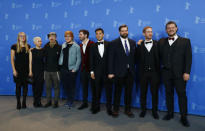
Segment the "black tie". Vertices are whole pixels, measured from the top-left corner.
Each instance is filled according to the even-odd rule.
[[[168,40],[170,40],[174,41],[174,38],[169,37]]]
[[[98,45],[103,44],[103,42],[97,42]]]
[[[148,44],[153,42],[151,41],[147,41],[149,42],[145,42],[145,44]]]

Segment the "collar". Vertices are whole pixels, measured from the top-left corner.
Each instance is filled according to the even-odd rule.
[[[123,38],[120,36],[121,41],[128,40],[128,38]]]
[[[87,41],[83,43],[83,42],[81,43],[85,46],[87,46],[87,45],[89,41],[89,39],[87,39]]]
[[[104,42],[104,39],[100,41],[96,41],[99,42]]]
[[[179,37],[176,33],[174,36],[174,41]]]
[[[152,39],[150,40],[146,40],[143,42],[152,42],[153,44],[153,40]]]

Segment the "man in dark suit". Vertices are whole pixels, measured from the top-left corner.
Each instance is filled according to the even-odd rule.
[[[108,115],[112,115],[112,80],[110,79],[108,79],[108,68],[107,70],[108,64],[107,66],[108,60],[108,49],[109,43],[103,39],[104,35],[104,30],[101,28],[97,28],[95,31],[98,42],[97,42],[90,47],[90,69],[91,77],[94,81],[95,79],[96,93],[96,99],[94,103],[95,104],[94,109],[92,112],[94,114],[98,113],[100,110],[100,100],[103,86],[104,88],[105,86],[106,96],[106,103],[107,113]]]
[[[189,39],[180,37],[176,33],[178,29],[176,23],[173,21],[169,21],[166,25],[166,31],[169,37],[160,39],[159,44],[161,62],[162,70],[162,76],[165,87],[166,95],[166,101],[168,112],[163,119],[165,120],[169,120],[173,118],[174,116],[174,86],[175,88],[178,96],[178,100],[180,111],[181,117],[180,122],[181,120],[182,125],[187,127],[190,126],[190,125],[187,119],[187,105],[186,86],[186,82],[190,79],[190,75],[192,60],[192,51],[190,41]]]
[[[143,30],[143,35],[145,36],[145,40],[142,40],[138,41],[137,52],[137,57],[139,64],[139,69],[140,89],[140,96],[141,110],[140,117],[145,117],[146,113],[146,101],[148,86],[149,83],[152,96],[152,115],[154,119],[159,119],[159,116],[157,112],[158,110],[158,90],[160,78],[160,65],[158,48],[157,41],[152,40],[152,27],[148,26],[146,26]]]
[[[95,84],[93,79],[91,79],[90,74],[90,67],[89,63],[90,59],[89,61],[90,46],[95,43],[94,42],[90,40],[89,39],[89,33],[88,31],[83,29],[79,31],[79,39],[83,42],[80,44],[81,54],[81,61],[82,59],[81,66],[81,81],[83,89],[83,102],[79,108],[77,109],[81,110],[84,109],[88,107],[88,99],[87,101],[88,95],[88,90],[89,82],[90,82],[92,93],[92,100],[93,102],[96,98],[95,97]],[[93,110],[93,105],[94,105],[92,102],[91,110]]]
[[[135,41],[128,38],[128,26],[123,24],[119,28],[120,37],[112,41],[109,48],[109,56],[108,67],[109,73],[108,77],[110,78],[114,78],[115,76],[115,87],[114,102],[114,106],[113,117],[118,117],[119,113],[120,99],[121,97],[122,87],[125,86],[124,102],[125,104],[125,111],[124,113],[129,117],[133,119],[134,115],[131,111],[131,110],[132,90],[134,81],[135,71],[135,57],[136,47],[136,43]]]

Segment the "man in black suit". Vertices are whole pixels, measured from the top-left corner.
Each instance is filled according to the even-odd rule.
[[[180,37],[176,33],[178,29],[176,23],[173,21],[169,21],[166,25],[166,31],[169,37],[160,39],[159,44],[161,62],[162,70],[162,75],[163,81],[165,85],[166,97],[166,101],[168,112],[163,119],[165,120],[169,120],[173,118],[174,116],[174,86],[175,88],[178,96],[178,100],[180,111],[181,117],[180,122],[181,120],[182,125],[187,127],[190,126],[190,125],[187,119],[187,105],[186,86],[186,82],[190,79],[190,75],[192,60],[192,51],[190,41],[189,39]]]
[[[158,90],[160,78],[160,65],[158,48],[157,41],[152,40],[152,27],[148,26],[146,26],[143,30],[143,35],[145,36],[145,40],[142,40],[138,41],[137,52],[137,57],[139,64],[139,69],[140,89],[140,96],[141,110],[140,117],[145,117],[146,113],[146,101],[148,86],[149,83],[152,96],[152,115],[154,119],[159,119],[159,116],[157,112],[158,110]]]
[[[108,49],[109,43],[103,39],[104,35],[104,30],[101,28],[97,28],[95,31],[98,42],[97,42],[91,46],[90,51],[90,68],[91,78],[96,81],[95,82],[96,89],[95,94],[96,92],[96,98],[94,102],[92,103],[96,104],[94,106],[94,110],[92,110],[92,113],[95,114],[99,112],[100,110],[100,100],[101,96],[102,88],[105,87],[106,93],[106,103],[107,113],[108,115],[112,115],[112,80],[110,79],[108,79],[108,71],[107,67],[108,59]]]
[[[129,117],[133,119],[134,115],[131,111],[131,110],[132,90],[134,81],[135,71],[135,57],[136,47],[136,43],[135,41],[128,38],[128,26],[123,24],[119,28],[120,37],[112,41],[110,45],[109,52],[109,57],[108,66],[109,74],[108,76],[110,79],[115,77],[115,85],[114,102],[114,106],[113,117],[118,117],[119,113],[120,99],[121,97],[122,87],[125,86],[124,102],[125,104],[125,111],[124,113]]]

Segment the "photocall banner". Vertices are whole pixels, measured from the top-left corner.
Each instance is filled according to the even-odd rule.
[[[189,38],[191,41],[193,54],[193,61],[191,74],[191,78],[187,84],[188,109],[188,113],[205,116],[205,43],[204,39],[205,21],[205,1],[203,0],[46,0],[1,0],[0,3],[0,78],[0,95],[15,95],[15,84],[13,81],[12,70],[10,62],[10,48],[12,44],[16,43],[18,32],[26,32],[29,44],[34,48],[33,37],[38,36],[42,37],[43,45],[48,42],[47,35],[50,32],[57,32],[57,40],[61,45],[64,41],[64,33],[66,30],[70,30],[74,32],[75,41],[79,43],[78,32],[81,29],[85,29],[89,30],[91,40],[96,41],[94,30],[99,27],[103,28],[105,32],[105,40],[111,41],[119,36],[118,27],[122,24],[127,24],[129,28],[129,37],[137,41],[143,38],[142,31],[143,27],[148,26],[153,26],[153,39],[158,40],[162,37],[167,37],[165,30],[165,25],[167,21],[172,20],[176,22],[178,26],[178,36]],[[166,110],[165,91],[162,83],[159,90],[159,110]],[[139,90],[138,82],[135,83],[133,90],[133,99],[132,103],[133,107],[140,107]],[[80,82],[80,77],[77,78],[76,96],[76,100],[82,100],[82,88]],[[151,94],[149,90],[148,94],[147,103],[148,108],[151,108]],[[179,112],[177,96],[175,92],[175,111]],[[61,88],[61,97],[66,97],[65,92]],[[32,96],[32,89],[30,85],[28,95]],[[101,101],[105,103],[105,93],[103,90],[103,96]],[[89,91],[89,100],[91,100],[91,94]],[[122,96],[121,104],[123,105],[123,94]],[[45,97],[45,88],[43,94]]]

